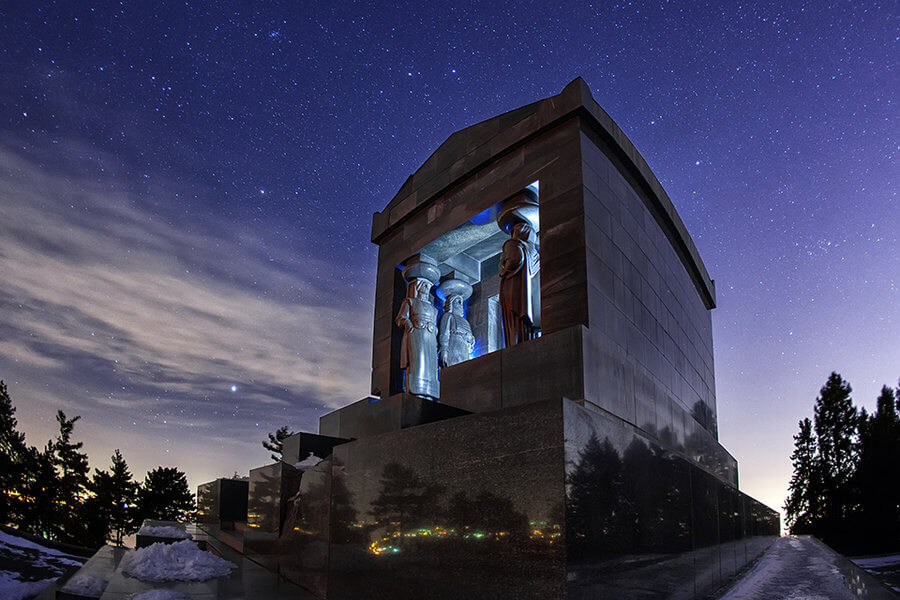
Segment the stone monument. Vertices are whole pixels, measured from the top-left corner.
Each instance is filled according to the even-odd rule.
[[[268,531],[250,528],[241,541],[255,559],[299,583],[321,598],[702,598],[721,586],[770,544],[780,531],[778,514],[738,490],[737,463],[718,441],[710,311],[715,307],[715,286],[671,201],[630,140],[594,100],[580,77],[560,93],[453,133],[405,183],[382,212],[373,215],[372,241],[378,245],[371,395],[321,417],[318,434],[300,433],[284,442],[286,463],[306,465],[287,512],[273,510]],[[437,306],[430,292],[435,283],[445,303]],[[288,514],[279,534],[275,515]],[[285,483],[269,482],[265,488],[286,490]],[[283,468],[268,475],[284,479]]]

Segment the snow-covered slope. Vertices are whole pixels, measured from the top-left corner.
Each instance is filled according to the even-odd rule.
[[[86,562],[85,558],[64,553],[58,550],[46,547],[0,530],[0,597],[4,600],[21,600],[37,594],[71,567],[79,566]]]

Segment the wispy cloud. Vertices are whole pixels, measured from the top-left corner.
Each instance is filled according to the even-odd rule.
[[[367,391],[370,363],[370,308],[334,295],[335,286],[318,285],[316,281],[340,280],[336,266],[310,255],[291,262],[301,267],[293,272],[266,259],[259,249],[264,234],[245,227],[232,235],[233,224],[207,217],[175,221],[150,209],[154,199],[129,193],[115,175],[79,174],[79,169],[47,168],[50,158],[27,153],[10,145],[0,145],[0,368],[13,367],[55,388],[71,387],[70,402],[81,412],[94,410],[121,411],[126,421],[134,411],[146,415],[169,405],[184,427],[216,429],[228,412],[238,411],[250,422],[276,407],[309,417],[313,408],[336,407],[359,398]],[[113,172],[114,159],[106,157],[87,164]],[[156,186],[156,194],[177,193],[177,187]],[[90,155],[69,149],[68,155]],[[278,241],[265,240],[270,249]],[[197,418],[214,414],[220,418]]]

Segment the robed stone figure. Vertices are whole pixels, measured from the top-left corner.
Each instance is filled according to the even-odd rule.
[[[505,343],[506,347],[535,338],[539,329],[540,299],[539,267],[540,263],[535,231],[529,223],[520,221],[513,225],[510,239],[503,244],[499,270],[501,279],[499,301],[501,309]]]
[[[468,360],[475,346],[475,339],[470,324],[465,317],[463,303],[472,293],[472,286],[460,279],[450,279],[441,283],[440,287],[445,295],[444,313],[441,318],[439,327],[440,365],[446,367]]]
[[[433,305],[430,292],[432,287],[432,282],[424,278],[414,278],[408,283],[407,296],[402,303],[396,319],[397,326],[404,328],[404,332],[401,345],[400,368],[405,370],[406,388],[407,393],[430,399],[437,399],[439,395],[437,337],[437,308]]]

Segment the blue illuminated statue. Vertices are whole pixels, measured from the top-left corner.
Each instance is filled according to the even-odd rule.
[[[405,370],[406,393],[430,399],[437,399],[439,394],[437,343],[437,309],[432,302],[431,289],[441,274],[436,265],[423,261],[420,254],[419,259],[407,265],[403,271],[404,278],[408,283],[407,294],[402,303],[396,319],[397,325],[405,330],[401,343],[400,368]]]
[[[440,365],[446,367],[465,361],[470,358],[475,345],[475,339],[471,327],[464,314],[464,301],[470,297],[473,290],[471,285],[459,279],[448,279],[440,284],[440,288],[445,297],[444,312],[441,318],[439,327]]]

